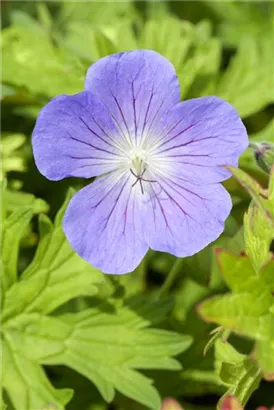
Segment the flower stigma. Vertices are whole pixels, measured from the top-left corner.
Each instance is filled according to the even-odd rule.
[[[130,171],[132,175],[136,178],[136,180],[132,185],[133,188],[139,181],[142,194],[144,194],[144,189],[143,182],[153,183],[158,181],[144,178],[144,176],[148,169],[148,165],[146,161],[148,160],[146,152],[142,149],[136,149],[138,150],[133,150],[130,152],[131,156]]]

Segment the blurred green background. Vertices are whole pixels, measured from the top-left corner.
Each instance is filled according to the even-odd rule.
[[[52,183],[41,176],[34,165],[31,148],[31,133],[40,109],[53,97],[59,94],[72,94],[82,91],[87,68],[99,58],[112,53],[140,48],[153,49],[167,57],[175,66],[181,86],[181,98],[185,99],[207,95],[217,95],[227,100],[237,108],[247,128],[250,138],[255,141],[274,141],[274,2],[257,2],[219,1],[99,2],[94,1],[84,2],[43,2],[5,1],[1,3],[2,15],[2,129],[1,149],[2,165],[1,177],[8,177],[8,188],[14,193],[9,207],[16,209],[25,199],[23,192],[31,193],[50,204],[49,214],[52,218],[61,205],[69,186],[80,188],[89,181],[70,179]],[[186,261],[184,278],[179,279],[171,294],[174,304],[171,318],[163,326],[194,335],[195,341],[191,348],[180,358],[186,371],[181,373],[155,372],[156,385],[162,396],[171,395],[179,397],[186,409],[213,409],[224,388],[217,383],[213,370],[214,362],[212,351],[204,359],[202,352],[212,327],[199,320],[195,310],[197,303],[207,296],[224,290],[225,286],[218,273],[213,251],[217,245],[240,252],[243,248],[242,231],[243,214],[249,204],[249,197],[233,179],[226,182],[226,186],[232,196],[234,205],[233,211],[227,222],[225,232],[216,243]],[[75,391],[75,397],[68,406],[67,410],[116,410],[143,409],[143,407],[117,395],[114,403],[107,407],[89,381],[71,370],[61,367],[47,370],[53,384],[58,387],[72,387]],[[173,256],[151,252],[146,259],[146,274],[141,269],[135,274],[120,278],[120,283],[128,296],[143,292],[153,294],[154,289],[162,283],[174,260]],[[19,264],[21,270],[30,262],[37,242],[37,228],[35,221],[23,239]],[[247,409],[252,409],[261,404],[274,405],[273,383],[263,382],[260,388],[253,396]],[[268,177],[257,167],[251,151],[247,150],[242,156],[240,162],[241,167],[266,187]],[[250,347],[248,342],[235,338],[235,345],[245,353]]]

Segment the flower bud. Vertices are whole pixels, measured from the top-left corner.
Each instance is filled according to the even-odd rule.
[[[177,401],[172,398],[165,398],[162,403],[161,408],[160,410],[183,410],[183,409]]]
[[[274,164],[274,145],[268,142],[254,143],[256,142],[250,142],[249,147],[254,149],[254,153],[255,159],[260,168],[264,171],[268,173],[270,172],[271,168]]]
[[[220,410],[244,410],[238,399],[234,396],[230,395],[226,395],[221,402]]]

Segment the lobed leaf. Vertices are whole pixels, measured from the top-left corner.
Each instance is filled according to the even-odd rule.
[[[49,365],[62,364],[69,366],[91,380],[98,388],[105,400],[109,401],[113,400],[115,389],[127,396],[153,409],[158,409],[160,405],[160,399],[156,389],[152,385],[152,380],[138,373],[135,369],[166,369],[175,370],[180,369],[179,363],[171,357],[185,350],[191,342],[190,337],[156,329],[147,329],[149,322],[127,306],[119,307],[102,305],[95,309],[89,309],[76,314],[70,314],[54,317],[49,317],[35,313],[22,314],[6,322],[5,327],[5,332],[23,356],[30,360]],[[109,312],[108,307],[112,307],[113,311]]]
[[[266,219],[264,214],[261,209],[252,201],[247,212],[244,217],[244,230],[245,248],[246,252],[256,271],[260,271],[264,264],[272,257],[272,253],[270,251],[270,247],[272,240],[274,237],[274,232],[273,228],[270,223]]]
[[[263,373],[265,379],[269,381],[273,381],[274,379],[274,343],[272,340],[271,342],[257,341],[254,351],[254,356],[257,360]]]
[[[8,334],[6,334],[5,339],[2,343],[3,355],[3,367],[5,370],[3,377],[3,387],[7,392],[12,403],[15,409],[40,409],[49,404],[53,404],[57,410],[63,410],[65,404],[69,402],[73,394],[72,390],[68,389],[56,390],[50,383],[44,371],[41,366],[33,360],[26,358],[14,343]]]
[[[242,405],[245,405],[251,395],[258,387],[261,380],[261,371],[257,363],[246,355],[239,354],[229,343],[218,339],[215,344],[215,348],[218,374],[221,380],[228,388],[227,392],[225,394],[220,400],[217,407],[221,410],[224,398],[228,395],[236,396]]]
[[[24,408],[44,408],[51,405],[62,410],[73,394],[70,390],[57,390],[52,387],[40,365],[66,365],[79,372],[95,384],[105,400],[112,401],[116,390],[129,397],[153,409],[159,409],[161,400],[157,391],[152,384],[152,380],[138,372],[137,369],[159,369],[178,370],[182,366],[172,357],[188,348],[191,342],[191,337],[163,330],[150,328],[151,324],[161,321],[172,307],[171,300],[165,299],[151,303],[145,298],[132,298],[123,307],[116,298],[110,303],[76,313],[56,316],[46,316],[51,312],[64,303],[78,296],[96,294],[98,285],[104,280],[102,274],[83,260],[72,250],[65,237],[62,228],[62,217],[73,192],[69,192],[65,202],[56,216],[54,224],[44,215],[40,215],[40,240],[33,261],[17,280],[16,263],[11,266],[15,276],[5,289],[2,313],[2,330],[5,349],[5,368],[10,369],[3,374],[3,384],[16,410]],[[8,230],[5,241],[4,255],[8,254],[8,246],[15,235],[14,229],[20,240],[20,233],[33,215],[32,201],[28,206],[11,214],[7,221],[12,228]],[[26,376],[21,369],[27,372]]]
[[[26,136],[18,133],[19,134],[12,134],[4,135],[1,139],[0,149],[1,153],[1,161],[2,159],[1,168],[1,181],[7,173],[11,171],[22,172],[26,171],[25,159],[22,150],[22,148],[26,142]]]
[[[274,338],[274,302],[273,298],[274,282],[274,261],[273,257],[259,272],[255,271],[249,258],[245,255],[237,256],[225,251],[219,251],[217,258],[220,269],[228,285],[233,292],[224,295],[212,297],[201,304],[198,309],[200,313],[205,320],[219,324],[231,330],[240,335],[255,339],[254,355],[256,359],[254,363],[259,365],[263,374],[266,379],[272,379],[274,372],[273,352]],[[219,339],[216,343],[220,343]]]
[[[79,92],[83,88],[84,74],[84,70],[80,62],[76,60],[63,49],[54,46],[48,33],[42,30],[37,30],[33,31],[31,27],[11,26],[3,30],[2,37],[2,54],[4,63],[2,69],[2,79],[4,83],[19,88],[23,87],[28,90],[30,94],[38,95],[41,94],[48,97],[52,97],[58,94],[62,94],[66,93],[71,94]],[[43,66],[43,76],[40,71]]]
[[[65,237],[62,227],[62,219],[66,206],[72,194],[70,191],[62,207],[56,216],[54,226],[51,222],[45,215],[41,215],[39,223],[40,240],[34,257],[32,262],[22,274],[19,281],[10,288],[5,295],[3,315],[3,319],[5,320],[23,312],[38,312],[49,313],[67,301],[81,295],[94,295],[97,291],[97,286],[103,279],[102,274],[96,269],[91,266],[73,251]],[[16,305],[13,300],[17,300]]]
[[[270,103],[274,101],[273,84],[273,71],[271,55],[273,50],[273,43],[269,37],[261,39],[250,36],[245,36],[241,39],[239,47],[235,56],[232,60],[218,83],[215,94],[230,102],[239,112],[242,117],[247,117],[262,109]]]
[[[2,292],[6,291],[16,282],[17,278],[17,267],[19,248],[19,244],[22,237],[30,221],[32,216],[32,210],[28,207],[21,207],[20,209],[14,212],[6,219],[2,223],[1,246],[2,251],[1,260],[1,280]]]
[[[46,213],[49,211],[49,206],[43,199],[37,198],[33,195],[29,193],[21,191],[6,190],[4,195],[4,199],[7,203],[6,207],[8,211],[13,212],[18,210],[22,208],[22,207],[26,207],[32,210],[33,214]]]

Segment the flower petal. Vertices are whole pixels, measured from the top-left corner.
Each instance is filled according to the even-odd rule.
[[[113,117],[126,140],[136,142],[142,138],[146,138],[163,116],[172,106],[180,101],[180,92],[179,83],[173,66],[167,59],[154,51],[150,50],[138,50],[129,52],[114,54],[101,59],[89,68],[86,78],[85,89],[98,95]]]
[[[83,92],[72,96],[62,95],[51,100],[41,111],[37,120],[32,139],[34,156],[36,164],[40,172],[46,177],[51,180],[59,180],[66,177],[74,176],[87,178],[99,175],[117,168],[117,164],[121,162],[122,151],[120,149],[121,142],[119,138],[119,133],[116,128],[106,109],[97,97],[88,92]]]
[[[171,253],[179,257],[189,256],[195,254],[217,238],[222,232],[224,228],[224,222],[230,212],[232,206],[230,196],[221,184],[211,184],[206,186],[194,185],[188,182],[180,180],[173,181],[168,178],[158,178],[160,189],[153,188],[156,193],[147,204],[146,214],[143,220],[152,222],[146,224],[147,227],[145,233],[147,243],[152,249]]]
[[[133,271],[141,261],[149,247],[145,243],[140,225],[140,203],[138,200],[138,195],[134,195],[135,190],[132,187],[132,176],[128,171],[123,173],[119,172],[115,172],[105,177],[100,178],[77,193],[70,202],[64,217],[63,224],[64,232],[72,247],[78,254],[92,265],[100,269],[105,273],[118,274],[123,274]]]
[[[248,138],[245,127],[240,118],[236,110],[228,103],[217,97],[202,97],[177,104],[162,121],[162,130],[158,137],[150,146],[157,163],[159,162],[161,169],[176,178],[176,175],[197,183],[212,183],[222,181],[230,177],[230,173],[222,166],[227,165],[237,166],[239,155],[248,147]]]

